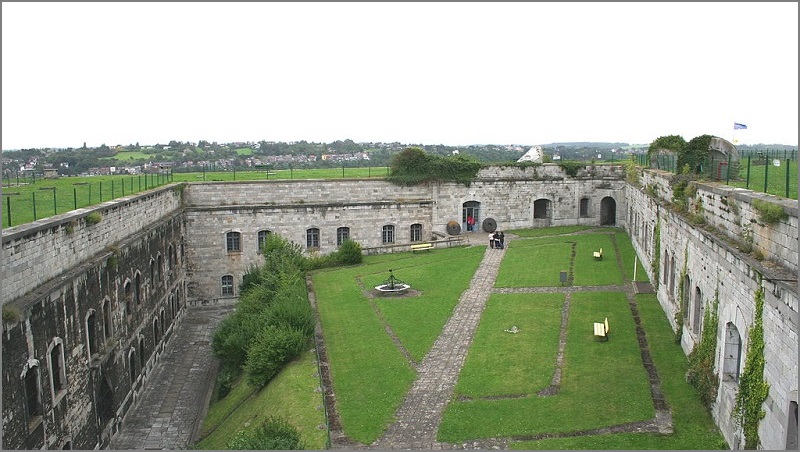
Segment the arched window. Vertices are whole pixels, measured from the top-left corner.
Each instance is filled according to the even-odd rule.
[[[154,343],[156,346],[159,342],[161,337],[160,333],[161,331],[158,318],[154,318],[153,321],[153,335]]]
[[[543,198],[542,199],[538,199],[534,201],[534,219],[543,219],[550,218],[550,200]]]
[[[144,374],[146,361],[145,342],[144,336],[140,335],[139,337],[138,344],[139,360],[139,364]]]
[[[410,225],[410,240],[411,242],[415,242],[422,241],[422,230],[423,232],[422,224],[417,223]]]
[[[317,228],[310,228],[306,230],[307,248],[310,249],[318,249],[320,246],[320,230]]]
[[[172,272],[174,268],[174,262],[173,258],[174,250],[173,246],[170,244],[167,255],[167,266],[168,272]]]
[[[723,369],[723,380],[738,382],[740,373],[741,359],[741,338],[737,327],[729,321],[726,326],[724,350]]]
[[[384,225],[382,229],[382,244],[390,244],[395,242],[395,227],[392,225]]]
[[[233,231],[226,233],[226,248],[229,253],[241,252],[241,233]]]
[[[699,334],[702,319],[703,303],[701,291],[699,287],[695,287],[695,291],[694,304],[693,308],[692,331],[695,334]]]
[[[350,228],[348,227],[340,227],[338,228],[337,229],[337,246],[341,246],[346,240],[349,240],[350,236]]]
[[[87,350],[89,355],[89,360],[93,354],[98,352],[97,333],[97,328],[95,314],[95,310],[91,309],[88,314],[85,321],[86,329]]]
[[[103,314],[103,328],[104,338],[107,342],[113,335],[113,328],[111,300],[107,298],[103,302]]]
[[[131,347],[128,354],[129,377],[132,386],[135,383],[137,375],[136,370],[136,352],[135,348]]]
[[[142,298],[141,273],[137,272],[134,279],[135,279],[134,284],[134,297],[136,304],[137,305],[138,305],[142,302]]]
[[[24,371],[22,375],[27,418],[29,427],[38,424],[41,420],[42,410],[41,387],[39,381],[39,361],[31,358],[27,363]]]
[[[260,230],[257,234],[257,249],[259,254],[263,253],[263,248],[266,243],[267,239],[267,236],[272,233],[271,232],[270,230]]]
[[[234,296],[233,275],[224,275],[221,279],[221,292],[222,296]]]
[[[126,280],[124,284],[124,302],[125,314],[129,317],[132,313],[132,309],[133,293],[130,280]]]
[[[48,366],[50,370],[50,378],[51,394],[53,402],[66,390],[66,375],[64,354],[63,339],[56,337],[49,346],[48,357]]]
[[[684,284],[682,288],[681,299],[683,315],[684,322],[689,316],[689,303],[691,296],[690,279],[687,274],[684,279]]]

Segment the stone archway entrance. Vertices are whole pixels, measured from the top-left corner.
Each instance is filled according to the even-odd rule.
[[[611,197],[604,197],[601,201],[601,213],[600,224],[606,226],[604,225],[612,226],[616,224],[616,201]]]

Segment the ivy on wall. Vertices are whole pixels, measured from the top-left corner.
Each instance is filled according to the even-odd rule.
[[[718,312],[719,294],[717,289],[713,305],[704,313],[703,326],[700,341],[696,343],[692,351],[689,355],[689,366],[686,377],[688,382],[697,390],[703,404],[710,410],[716,399],[719,387],[719,379],[714,370],[719,322]]]
[[[655,291],[658,291],[660,279],[660,260],[661,256],[660,239],[660,217],[657,212],[657,219],[653,234],[654,246],[654,257],[652,261],[651,267],[653,276],[653,284]]]
[[[737,426],[742,427],[745,439],[745,449],[757,449],[760,443],[758,428],[760,421],[765,415],[762,405],[766,399],[769,391],[769,385],[764,379],[764,369],[765,365],[764,350],[765,344],[764,340],[763,321],[764,290],[761,283],[762,279],[759,274],[758,281],[758,289],[755,294],[755,310],[753,323],[748,332],[748,338],[747,355],[744,369],[740,375],[739,388],[732,414]]]
[[[685,280],[688,270],[688,243],[684,250],[684,260],[679,281],[679,291],[678,289],[679,297],[678,304],[679,308],[675,315],[676,330],[675,333],[675,343],[680,344],[682,339],[684,320],[684,302]]]
[[[389,182],[403,186],[413,186],[425,183],[450,181],[460,183],[469,186],[476,177],[481,167],[480,163],[459,155],[451,157],[441,157],[427,154],[419,148],[406,148],[394,157],[391,164],[390,175],[386,178]]]

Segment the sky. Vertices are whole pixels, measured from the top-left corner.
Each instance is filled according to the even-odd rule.
[[[44,148],[184,142],[307,141],[394,142],[431,145],[510,144],[529,145],[582,141],[648,144],[661,136],[679,135],[688,140],[706,133],[743,144],[798,144],[798,2],[563,3],[510,2],[314,3],[309,2],[51,3],[2,2],[2,150]],[[735,121],[748,127],[734,131]]]

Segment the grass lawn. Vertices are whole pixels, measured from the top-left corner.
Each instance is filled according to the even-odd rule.
[[[633,321],[624,293],[589,292],[574,294],[570,304],[568,334],[560,393],[547,397],[536,396],[534,391],[540,388],[530,388],[528,397],[509,399],[484,399],[451,403],[445,411],[439,431],[439,439],[446,442],[461,442],[469,439],[533,435],[543,433],[565,432],[596,428],[652,418],[654,410],[650,396],[648,379],[641,362]],[[606,342],[596,342],[591,325],[605,316],[609,318],[611,339]],[[546,365],[550,375],[555,371],[555,353],[548,358],[528,363],[531,373],[534,367]],[[495,365],[506,369],[515,362],[513,358],[508,358]],[[470,351],[487,347],[476,340]],[[551,338],[543,340],[549,349],[553,347]]]
[[[265,388],[256,392],[241,380],[225,398],[211,405],[202,427],[201,434],[202,440],[193,445],[193,449],[221,450],[227,448],[227,444],[238,431],[253,429],[270,416],[283,418],[300,431],[302,441],[307,449],[325,449],[328,445],[327,431],[318,427],[325,424],[325,414],[322,408],[322,393],[317,391],[320,383],[317,373],[316,354],[309,351],[285,367]]]
[[[373,299],[383,317],[413,358],[420,359],[430,349],[456,304],[461,293],[465,292],[486,247],[438,249],[434,252],[422,254],[402,253],[388,255],[366,256],[362,266],[316,272],[312,277],[323,328],[338,409],[344,430],[351,439],[367,444],[374,442],[389,424],[416,376],[415,372],[402,353],[386,332],[384,325],[364,293],[388,279],[388,269],[392,269],[395,277],[411,284],[412,288],[423,292],[419,298],[397,298]]]

